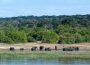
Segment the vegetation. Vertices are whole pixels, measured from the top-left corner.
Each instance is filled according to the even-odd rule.
[[[86,42],[90,42],[90,15],[76,15],[68,16],[64,15],[62,16],[21,16],[17,17],[5,18],[0,18],[0,42],[7,43],[17,43],[21,42],[22,43],[31,42],[40,41],[50,43],[69,43],[67,44],[75,43]]]
[[[70,52],[56,51],[6,51],[8,50],[4,51],[6,50],[2,51],[0,49],[0,58],[19,58],[17,59],[23,58],[23,59],[27,58],[31,59],[29,58],[70,58],[68,59],[72,58],[85,59],[90,59],[90,52],[86,51],[80,52],[81,51],[77,52]]]

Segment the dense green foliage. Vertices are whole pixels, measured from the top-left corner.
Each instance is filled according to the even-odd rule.
[[[90,42],[90,15],[76,15],[68,16],[62,15],[64,16],[22,16],[18,17],[4,18],[0,18],[0,42],[9,43],[18,43],[22,42],[20,43],[31,42],[40,41],[50,43],[69,43],[67,44],[72,43],[77,43],[86,42]]]

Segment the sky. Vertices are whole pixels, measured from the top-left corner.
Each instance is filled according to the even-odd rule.
[[[0,0],[0,17],[6,17],[21,16],[26,16],[33,15],[37,16],[48,15],[72,15],[81,14],[82,15],[86,14],[90,14],[90,0]]]

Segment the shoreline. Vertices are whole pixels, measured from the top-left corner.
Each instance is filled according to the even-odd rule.
[[[0,51],[0,58],[24,58],[22,59],[27,58],[72,58],[85,59],[90,59],[90,52],[84,51],[74,51],[72,52],[73,51],[69,52],[64,51],[66,52],[60,51],[32,51],[28,52],[24,51]]]
[[[0,44],[0,58],[73,58],[86,59],[90,59],[90,51],[86,51],[87,50],[90,50],[90,43],[86,43],[72,44],[51,44],[43,43],[45,44],[32,43],[28,43],[24,44],[20,43],[21,44]],[[9,49],[10,47],[14,47],[16,49],[24,48],[25,49],[32,49],[30,48],[34,46],[35,46],[39,47],[41,46],[50,47],[51,49],[55,48],[56,45],[58,48],[58,49],[62,49],[64,47],[75,47],[75,46],[80,48],[80,50],[83,50],[84,48],[85,51],[33,51],[27,50],[19,51],[21,50],[10,51]]]
[[[11,48],[9,47],[14,47],[16,49],[24,48],[25,49],[30,49],[35,46],[38,47],[42,46],[46,47],[50,47],[51,49],[55,48],[56,45],[58,49],[61,49],[65,47],[79,47],[82,51],[82,49],[89,50],[90,50],[90,43],[84,43],[70,44],[53,44],[43,43],[39,44],[41,43],[32,42],[30,43],[24,43],[10,44],[0,43],[0,50],[7,49]]]

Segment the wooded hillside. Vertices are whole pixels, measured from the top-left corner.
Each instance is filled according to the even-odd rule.
[[[69,16],[63,15],[61,16],[21,16],[17,17],[5,18],[0,18],[0,42],[7,43],[21,43],[32,42],[39,41],[51,43],[68,43],[66,44],[74,43],[89,42],[90,42],[90,15],[75,15]]]

